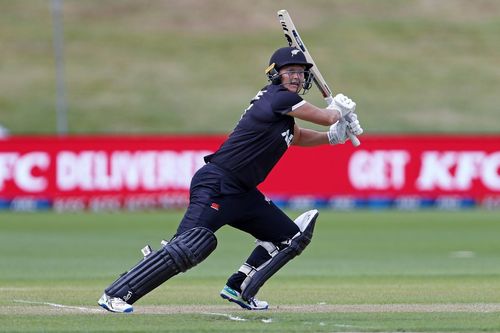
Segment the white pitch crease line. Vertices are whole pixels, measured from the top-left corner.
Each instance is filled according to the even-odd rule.
[[[213,315],[227,317],[228,319],[236,321],[245,321],[248,320],[240,317],[234,316],[233,316],[229,314],[219,313],[215,313],[205,312],[202,314]]]
[[[13,300],[14,302],[19,303],[31,304],[46,305],[53,307],[60,308],[70,309],[74,309],[86,312],[93,312],[98,313],[102,312],[101,310],[97,309],[92,309],[83,307],[71,306],[60,304],[48,302],[31,301],[25,300]]]
[[[226,317],[231,320],[238,321],[246,321],[248,320],[240,317],[234,316],[233,316],[229,314],[219,313],[215,313],[205,312],[202,314],[221,316]],[[262,319],[260,320],[264,323],[272,323],[272,318],[268,318],[270,319]]]

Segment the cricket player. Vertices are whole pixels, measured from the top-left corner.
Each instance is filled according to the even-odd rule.
[[[312,76],[309,70],[312,66],[300,50],[292,47],[284,47],[275,51],[270,59],[266,74],[270,83],[258,92],[227,139],[216,152],[205,157],[206,164],[195,173],[190,186],[190,203],[174,237],[158,251],[143,250],[145,257],[139,263],[123,274],[106,289],[98,304],[107,310],[114,312],[133,312],[132,304],[175,275],[189,269],[204,260],[217,247],[215,232],[226,224],[248,233],[257,239],[255,248],[243,265],[229,278],[220,293],[221,297],[249,310],[268,310],[268,303],[255,297],[261,286],[282,267],[301,252],[310,243],[318,211],[311,210],[292,220],[257,189],[286,151],[290,145],[308,146],[343,144],[348,138],[348,134],[360,135],[363,131],[355,113],[356,103],[339,93],[327,108],[319,108],[305,101],[301,96],[311,88]],[[299,127],[294,118],[329,127],[327,131],[323,132]]]

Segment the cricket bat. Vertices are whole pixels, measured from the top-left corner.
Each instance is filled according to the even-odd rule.
[[[310,71],[313,75],[313,80],[328,105],[333,101],[333,94],[318,68],[311,55],[303,42],[289,14],[286,10],[279,10],[277,14],[285,36],[289,45],[300,49],[309,63],[314,64]],[[356,147],[360,145],[360,141],[356,136],[349,132],[349,138],[354,146]],[[345,117],[349,122],[349,115]]]

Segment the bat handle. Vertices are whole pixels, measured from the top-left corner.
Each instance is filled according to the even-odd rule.
[[[361,143],[359,139],[353,134],[349,131],[348,130],[348,135],[351,142],[354,147],[358,147]],[[327,103],[327,105],[330,105],[333,101],[333,97],[331,96],[329,96],[325,98],[325,100]],[[351,120],[349,115],[345,116],[346,120],[350,122]]]
[[[348,130],[348,135],[351,142],[354,147],[358,147],[361,143],[359,139],[353,134],[349,131]],[[348,115],[347,117],[346,117],[348,120],[349,121]]]

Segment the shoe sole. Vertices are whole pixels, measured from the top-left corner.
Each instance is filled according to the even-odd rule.
[[[249,306],[249,305],[238,300],[224,293],[220,293],[220,296],[224,299],[229,300],[227,301],[232,302],[237,304],[241,307],[248,310],[258,311],[263,310],[267,310],[268,308],[269,307],[261,308],[253,308]]]

